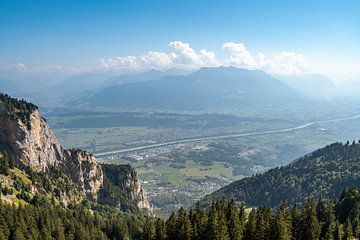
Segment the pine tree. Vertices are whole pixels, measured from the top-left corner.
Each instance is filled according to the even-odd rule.
[[[216,232],[217,232],[216,236],[216,240],[228,240],[230,239],[227,226],[227,221],[225,215],[225,209],[221,210],[223,211],[219,211],[219,213],[218,218],[219,216],[218,223],[218,228]],[[232,229],[231,230],[232,232]]]
[[[353,235],[352,226],[351,222],[349,218],[347,218],[345,225],[344,231],[344,235],[343,240],[349,240],[353,238]]]
[[[10,234],[10,230],[6,221],[6,220],[2,214],[0,214],[0,238],[1,240],[4,239],[8,239],[8,238]]]
[[[191,216],[191,220],[193,228],[193,236],[195,240],[198,240],[205,239],[206,229],[208,219],[207,215],[201,207],[199,202],[198,201],[192,214]]]
[[[232,199],[228,206],[227,213],[227,225],[229,232],[229,236],[231,240],[241,240],[243,236],[243,231],[237,206],[234,200]]]
[[[256,239],[263,240],[267,240],[270,235],[269,232],[270,228],[271,216],[271,212],[268,207],[259,207],[256,213],[256,231],[255,236],[256,234]]]
[[[189,240],[192,239],[192,230],[191,223],[189,217],[186,213],[186,211],[182,208],[181,207],[178,213],[178,218],[176,223],[177,229],[177,239],[185,240]]]
[[[244,202],[243,204],[242,202],[239,208],[239,215],[240,223],[242,227],[242,229],[244,229],[246,217],[245,206]]]
[[[156,221],[155,225],[156,231],[156,240],[164,240],[166,239],[166,235],[165,222],[160,218],[159,217]]]
[[[299,240],[301,239],[302,229],[302,225],[301,227],[302,221],[302,214],[300,208],[296,205],[294,205],[291,211],[291,216],[292,222],[291,226],[292,230],[292,239],[295,240]]]
[[[21,228],[16,228],[14,232],[12,237],[10,238],[13,240],[25,240],[27,239],[23,232]]]
[[[359,239],[360,237],[360,222],[359,217],[356,217],[353,221],[352,226],[353,224],[353,234],[355,238]]]
[[[65,239],[64,227],[62,221],[60,219],[56,219],[54,223],[55,223],[55,229],[52,235],[53,235],[53,237],[57,240],[65,240],[66,238]],[[101,225],[96,225],[99,226]]]
[[[149,219],[145,222],[144,227],[144,232],[143,239],[146,240],[156,240],[156,232],[155,225],[152,219]]]
[[[245,225],[244,236],[244,240],[256,240],[256,211],[254,208],[250,213],[248,217],[248,219]]]
[[[167,239],[175,239],[177,232],[176,226],[177,218],[175,213],[172,213],[169,218],[166,222],[165,226],[166,228],[166,233]]]
[[[216,237],[218,234],[219,225],[218,218],[218,212],[214,205],[215,204],[213,204],[209,213],[208,214],[208,220],[206,228],[206,239],[209,240],[217,240]]]
[[[316,211],[315,203],[312,201],[308,201],[306,205],[303,213],[302,224],[302,231],[301,236],[302,236],[301,240],[318,240],[320,233],[320,226],[319,222],[317,218]]]
[[[289,213],[287,205],[284,202],[279,208],[275,216],[272,226],[272,231],[271,238],[274,240],[291,240],[292,238],[292,231],[291,229],[292,225],[291,214]]]
[[[343,225],[338,222],[340,221],[336,221],[335,224],[334,240],[342,240],[344,235]]]
[[[321,225],[320,238],[320,239],[329,240],[333,240],[334,236],[335,228],[335,217],[334,213],[333,204],[332,202],[328,200],[324,200],[320,199],[317,205],[317,217]]]

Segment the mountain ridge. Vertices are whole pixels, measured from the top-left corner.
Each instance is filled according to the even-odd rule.
[[[262,71],[258,70],[249,70],[232,67],[219,67],[217,68],[203,68],[190,74],[183,76],[165,76],[159,79],[144,82],[132,83],[126,83],[109,87],[97,93],[88,99],[85,99],[85,105],[96,107],[114,107],[128,109],[161,109],[184,110],[201,110],[227,108],[241,108],[241,106],[274,106],[279,105],[299,103],[305,100],[300,94],[285,84]]]
[[[333,199],[337,198],[343,189],[351,186],[360,187],[360,169],[358,165],[360,161],[360,143],[343,143],[334,143],[327,146],[302,157],[288,165],[272,169],[264,173],[236,181],[224,187],[209,195],[205,196],[202,202],[205,206],[214,200],[218,200],[222,198],[233,198],[237,201],[243,202],[248,206],[252,207],[261,205],[278,206],[285,200],[291,204],[302,204],[308,199],[323,197]]]

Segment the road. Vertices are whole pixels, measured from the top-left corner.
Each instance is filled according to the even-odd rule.
[[[100,157],[114,154],[131,152],[150,149],[159,148],[172,145],[197,142],[219,139],[235,138],[242,137],[272,134],[277,133],[290,132],[310,127],[311,126],[323,123],[339,122],[344,121],[356,119],[360,118],[360,114],[354,116],[343,118],[332,119],[307,123],[300,125],[288,128],[272,130],[262,131],[249,132],[245,133],[231,134],[211,136],[205,137],[200,137],[184,139],[165,142],[156,144],[152,144],[124,149],[109,151],[96,153],[94,154],[96,157]]]

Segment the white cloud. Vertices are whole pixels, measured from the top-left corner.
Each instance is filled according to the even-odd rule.
[[[307,61],[303,55],[293,52],[282,52],[276,55],[271,58],[267,58],[263,52],[254,55],[246,48],[244,43],[228,42],[224,43],[222,47],[226,54],[226,58],[221,61],[217,59],[214,52],[203,49],[197,52],[187,43],[180,41],[173,41],[168,44],[174,50],[170,52],[164,52],[150,51],[146,54],[141,56],[129,56],[110,58],[106,59],[102,58],[98,59],[99,66],[103,69],[134,70],[157,69],[163,70],[171,68],[190,69],[195,69],[201,67],[207,67],[224,65],[225,66],[233,66],[251,69],[259,69],[274,73],[291,74],[296,74],[306,71],[305,62]]]
[[[223,49],[227,51],[230,55],[225,61],[226,64],[242,67],[248,67],[253,68],[257,66],[257,65],[254,58],[251,53],[247,50],[244,44],[242,43],[241,43],[228,42],[223,44]]]
[[[2,68],[3,70],[18,71],[24,72],[28,70],[28,68],[25,64],[21,63],[13,63],[15,64],[10,64],[6,66],[3,68]]]
[[[255,56],[254,56],[248,51],[243,43],[228,42],[223,44],[223,49],[227,51],[230,55],[224,61],[226,65],[248,68],[253,69],[260,69],[269,72],[273,73],[288,74],[297,74],[309,71],[308,67],[306,65],[306,58],[301,54],[294,52],[290,52],[284,51],[276,55],[271,58],[267,58],[264,53],[260,52]]]
[[[215,53],[206,49],[195,50],[187,43],[180,41],[173,41],[169,43],[170,51],[166,52],[154,51],[150,51],[143,55],[137,56],[132,55],[109,58],[98,58],[96,67],[83,67],[83,68],[59,65],[28,66],[23,63],[17,63],[8,65],[4,67],[0,67],[0,72],[16,72],[22,74],[54,73],[69,74],[79,73],[97,70],[101,69],[105,70],[135,71],[153,69],[164,70],[172,68],[185,69],[197,69],[201,67],[232,66],[250,69],[259,69],[270,73],[289,74],[297,74],[309,71],[306,58],[301,54],[289,51],[283,51],[271,57],[267,57],[264,53],[260,52],[254,55],[246,47],[244,43],[238,42],[226,42],[221,46],[225,54],[223,59],[218,59]]]
[[[298,74],[308,70],[307,66],[306,65],[306,59],[304,55],[294,52],[285,52],[285,51],[273,57],[272,61],[272,69],[270,69],[274,72],[288,74]]]
[[[191,48],[189,44],[181,41],[172,41],[169,45],[173,50],[173,52],[164,52],[150,51],[146,54],[141,56],[130,56],[110,58],[105,59],[103,58],[98,59],[98,63],[101,68],[106,69],[123,69],[132,70],[153,69],[157,69],[180,68],[189,69],[207,66],[217,66],[221,64],[216,58],[214,52],[208,51],[205,49],[201,49],[198,53],[193,49]]]

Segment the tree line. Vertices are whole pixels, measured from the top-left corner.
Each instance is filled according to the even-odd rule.
[[[124,213],[118,210],[108,208],[96,209],[92,210],[84,206],[87,204],[72,206],[65,208],[51,204],[44,198],[35,198],[32,204],[18,206],[8,203],[0,202],[0,240],[30,240],[34,239],[49,240],[89,240],[122,239],[141,239],[143,222],[142,217],[128,213]]]
[[[212,204],[209,210],[203,209],[198,202],[194,208],[187,211],[181,208],[176,215],[174,212],[166,221],[160,218],[147,220],[144,226],[143,240],[258,240],[342,240],[359,239],[360,235],[360,191],[356,188],[349,188],[344,190],[337,201],[333,201],[324,199],[314,200],[308,200],[304,206],[299,206],[295,205],[290,207],[284,202],[277,208],[273,208],[266,206],[251,209],[246,209],[243,203],[239,206],[234,200],[227,200],[223,199]]]

